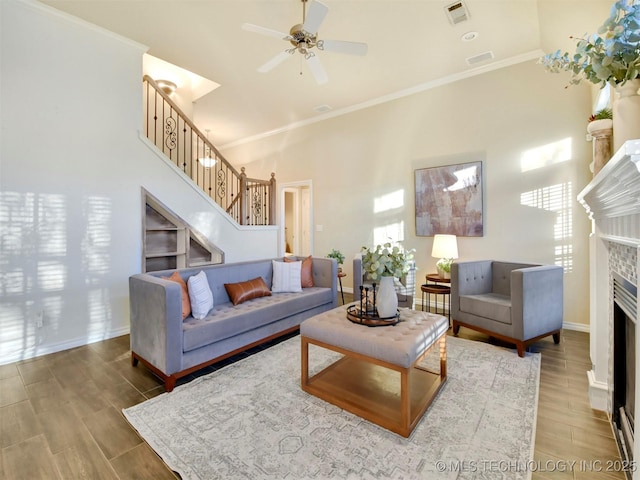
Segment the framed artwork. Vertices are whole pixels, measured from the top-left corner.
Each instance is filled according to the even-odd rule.
[[[432,236],[436,234],[452,234],[457,236],[478,237],[483,236],[483,202],[482,179],[482,161],[415,170],[415,200],[416,232],[417,236]]]

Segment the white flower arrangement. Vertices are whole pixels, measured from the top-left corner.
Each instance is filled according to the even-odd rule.
[[[389,276],[399,278],[403,278],[409,272],[413,258],[413,253],[415,250],[404,251],[400,246],[393,246],[389,242],[382,245],[377,245],[373,251],[366,247],[362,247],[361,251],[362,255],[362,262],[363,270],[371,280],[376,280],[384,276]]]

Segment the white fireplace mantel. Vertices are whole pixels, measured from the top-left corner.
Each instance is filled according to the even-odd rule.
[[[590,217],[596,224],[603,223],[602,227],[607,227],[603,235],[616,237],[623,243],[637,245],[640,241],[640,224],[633,222],[634,216],[640,214],[640,140],[626,141],[604,167],[580,193],[577,198],[587,211]]]
[[[590,238],[590,350],[592,369],[587,374],[589,382],[589,395],[592,408],[611,413],[613,385],[613,302],[611,282],[611,273],[614,268],[609,250],[622,249],[633,254],[622,256],[626,259],[627,277],[632,272],[632,283],[636,284],[639,277],[638,252],[640,248],[640,140],[626,141],[622,146],[576,198],[583,205],[592,221],[592,233]],[[640,355],[636,355],[636,382],[635,411],[640,413]],[[640,441],[634,443],[634,459],[640,459]],[[640,352],[640,335],[636,335],[636,352]],[[640,479],[640,472],[634,472],[633,479]]]

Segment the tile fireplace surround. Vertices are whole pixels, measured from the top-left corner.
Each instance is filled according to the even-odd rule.
[[[584,206],[593,222],[592,233],[590,239],[590,355],[593,369],[588,372],[590,402],[592,408],[607,411],[610,415],[612,407],[613,377],[613,286],[612,273],[616,273],[637,287],[639,274],[638,251],[640,244],[640,140],[631,140],[624,144],[578,196],[578,201]],[[635,376],[636,380],[635,411],[640,413],[640,355],[636,355]],[[640,459],[640,442],[634,442],[634,459]],[[640,340],[640,335],[636,335],[636,352]],[[633,479],[640,477],[636,471]]]

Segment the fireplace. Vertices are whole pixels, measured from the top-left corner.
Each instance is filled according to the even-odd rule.
[[[640,410],[640,355],[636,355],[637,287],[640,274],[640,140],[632,140],[625,143],[585,188],[578,194],[578,200],[585,208],[592,222],[592,232],[590,238],[590,353],[592,368],[587,373],[589,384],[589,397],[592,408],[606,411],[610,416],[624,460],[640,459],[640,442],[636,445],[634,441],[635,412]],[[640,468],[633,473],[633,480],[640,480]]]
[[[623,460],[633,462],[634,428],[636,383],[635,379],[636,371],[636,348],[635,331],[637,316],[637,287],[632,284],[614,271],[612,275],[613,285],[613,389],[611,418]]]

